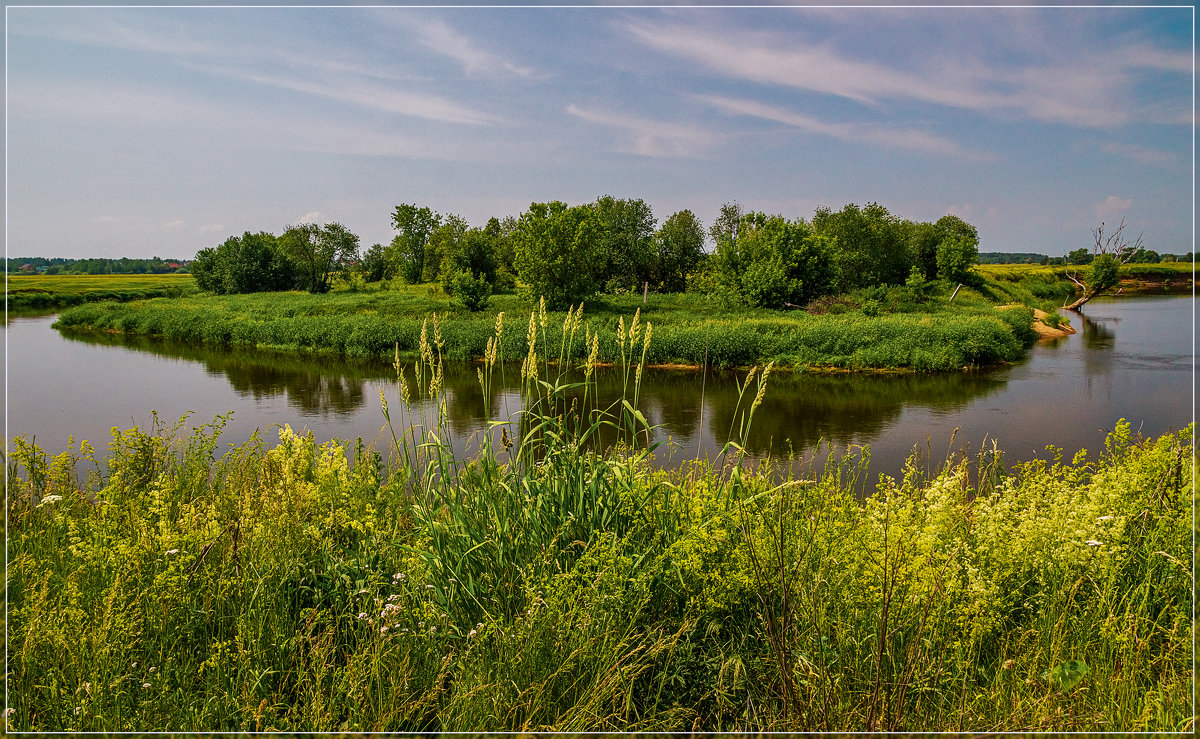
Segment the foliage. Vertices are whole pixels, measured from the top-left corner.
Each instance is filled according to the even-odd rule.
[[[635,290],[655,277],[657,265],[652,241],[655,234],[655,220],[650,207],[643,199],[620,199],[606,195],[599,198],[591,205],[600,228],[595,257],[594,278],[599,285],[614,282],[622,289]]]
[[[977,243],[960,236],[950,236],[940,242],[937,247],[937,267],[938,277],[953,283],[965,283],[970,281],[970,270],[978,254]]]
[[[454,266],[457,254],[461,249],[461,241],[470,228],[469,224],[460,216],[453,214],[448,214],[443,222],[434,229],[427,244],[421,281],[426,282],[437,281],[445,271],[447,262]]]
[[[834,212],[826,206],[816,209],[812,224],[816,232],[831,243],[838,287],[843,291],[881,284],[903,284],[913,264],[913,258],[907,243],[907,225],[876,202],[861,207],[855,204],[848,204],[840,211]]]
[[[332,222],[321,226],[314,224],[303,224],[287,228],[278,241],[280,249],[294,265],[298,277],[297,286],[311,293],[327,293],[331,286],[331,276],[334,272],[347,270],[358,257],[359,238],[340,223]]]
[[[522,214],[512,235],[515,252],[514,265],[532,297],[544,297],[551,309],[560,310],[591,297],[596,289],[596,265],[602,241],[602,228],[593,208],[586,206],[569,207],[562,201],[532,203],[527,211]]]
[[[356,266],[367,282],[378,282],[393,277],[395,273],[395,266],[388,257],[386,248],[376,242],[365,252],[362,259]]]
[[[290,290],[296,285],[298,266],[291,260],[274,235],[264,232],[254,234],[247,232],[241,237],[232,236],[216,248],[205,248],[198,252],[191,266],[191,272],[201,290],[218,294],[235,294],[256,292]]]
[[[829,247],[823,238],[815,234],[811,226],[802,220],[789,221],[780,216],[769,216],[758,212],[743,214],[736,228],[737,237],[723,236],[712,258],[713,267],[723,280],[750,306],[780,309],[789,306],[799,306],[831,290],[833,281],[833,272]]]
[[[652,282],[661,290],[667,292],[684,292],[687,288],[688,277],[698,266],[703,256],[704,233],[701,222],[691,211],[685,209],[671,215],[654,235],[654,265]]]
[[[406,281],[414,284],[421,281],[426,267],[426,252],[431,236],[441,223],[441,216],[433,212],[427,207],[419,207],[414,204],[402,204],[396,207],[392,215],[392,224],[399,233],[393,240],[388,248],[388,256],[398,274]]]

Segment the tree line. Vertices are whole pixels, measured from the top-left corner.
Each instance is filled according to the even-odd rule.
[[[187,273],[188,260],[162,259],[156,256],[149,259],[122,258],[118,259],[96,258],[82,259],[34,257],[16,257],[4,259],[4,270],[10,274],[37,273],[49,275],[92,275],[115,274],[160,274]]]
[[[689,209],[677,211],[660,224],[644,199],[607,196],[575,206],[559,201],[533,203],[521,215],[490,219],[483,227],[473,227],[459,215],[439,213],[422,204],[398,204],[390,217],[397,235],[386,245],[376,243],[359,254],[358,237],[339,224],[289,226],[282,235],[248,233],[199,252],[190,268],[201,289],[219,293],[301,289],[319,293],[329,290],[334,273],[362,283],[398,279],[411,283],[436,283],[472,311],[482,309],[496,290],[511,289],[519,280],[532,296],[544,297],[550,308],[561,309],[600,293],[717,291],[749,306],[775,308],[802,306],[816,297],[868,287],[934,280],[968,281],[979,253],[977,228],[952,214],[933,222],[915,222],[895,216],[879,203],[849,204],[838,211],[819,207],[811,220],[749,210],[734,202],[726,203],[708,229]]]

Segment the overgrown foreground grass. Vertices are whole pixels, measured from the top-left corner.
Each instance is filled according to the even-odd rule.
[[[601,335],[599,362],[616,362],[618,318],[639,309],[657,330],[647,358],[651,362],[743,368],[768,362],[800,368],[951,370],[1018,360],[1035,337],[1031,330],[1032,312],[1027,308],[997,311],[995,303],[1020,302],[1009,294],[1018,288],[1008,283],[995,283],[988,296],[967,288],[950,304],[949,292],[915,301],[900,288],[878,290],[883,308],[870,315],[839,303],[840,313],[820,315],[729,306],[700,295],[655,295],[643,307],[641,297],[608,297],[588,304],[589,329]],[[397,345],[403,357],[417,357],[421,325],[431,313],[441,314],[448,355],[457,359],[482,359],[492,330],[492,316],[453,307],[448,297],[431,294],[427,287],[402,286],[397,289],[317,295],[282,293],[195,297],[121,304],[89,304],[64,311],[56,325],[59,329],[153,336],[194,345],[241,347],[389,359]],[[494,308],[511,314],[531,308],[511,294],[494,298]],[[504,344],[502,359],[519,361],[528,350],[519,336]],[[548,328],[553,343],[561,340],[557,326],[565,314],[556,313]],[[583,359],[582,348],[570,358]]]
[[[186,274],[160,275],[35,276],[9,275],[6,281],[6,305],[9,310],[45,310],[68,307],[95,301],[130,301],[161,297],[173,298],[196,293],[198,289],[192,277]]]
[[[732,730],[1189,730],[1192,725],[1191,428],[1149,442],[1120,422],[1099,454],[1025,464],[1009,473],[996,452],[948,465],[929,480],[912,464],[900,481],[884,478],[865,501],[852,495],[861,469],[853,458],[830,462],[801,480],[743,468],[737,442],[714,461],[671,472],[652,471],[639,441],[648,429],[636,408],[649,327],[622,324],[620,356],[627,396],[609,409],[594,407],[592,360],[574,378],[546,362],[566,347],[526,355],[523,412],[486,441],[479,459],[455,459],[430,419],[409,416],[412,394],[441,399],[440,332],[422,342],[416,383],[383,407],[395,442],[388,455],[283,429],[273,445],[256,438],[219,455],[220,420],[195,428],[114,431],[107,464],[93,466],[89,446],[48,459],[35,447],[17,439],[8,474],[9,726],[21,730]],[[768,374],[756,373],[743,384],[737,435],[745,439]],[[503,367],[494,341],[478,378],[486,387]],[[620,449],[596,451],[594,439],[608,425],[626,441]],[[539,322],[531,320],[526,343],[544,347]],[[563,328],[574,341],[579,313]]]

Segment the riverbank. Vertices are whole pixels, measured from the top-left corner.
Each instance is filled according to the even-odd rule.
[[[18,440],[8,480],[11,729],[25,731],[692,731],[1189,731],[1191,718],[1191,429],[1146,441],[1120,423],[1098,453],[1023,465],[1011,472],[993,455],[975,465],[953,461],[926,477],[915,463],[900,481],[884,479],[866,501],[854,496],[862,468],[851,458],[782,481],[747,468],[698,464],[672,472],[653,471],[642,456],[592,455],[574,445],[552,397],[533,425],[555,433],[517,436],[515,449],[498,445],[467,465],[432,434],[401,433],[390,466],[371,449],[280,430],[276,444],[255,439],[220,456],[222,420],[199,428],[114,432],[111,460],[98,474],[82,450],[49,458]],[[392,418],[402,419],[406,407],[393,397]]]
[[[943,371],[1017,360],[1033,338],[1031,309],[997,312],[988,292],[1008,299],[1015,286],[995,283],[994,288],[962,289],[951,303],[949,294],[913,296],[900,287],[881,292],[881,299],[867,299],[856,309],[843,305],[824,315],[733,307],[701,295],[652,295],[644,305],[640,296],[604,297],[587,304],[573,344],[563,346],[565,313],[537,314],[539,354],[580,360],[589,355],[589,336],[598,335],[598,361],[619,362],[617,335],[638,312],[640,322],[653,324],[654,339],[645,358],[649,364],[730,367],[762,365],[770,361],[797,370],[879,370]],[[508,323],[503,360],[519,361],[529,352],[525,338],[531,307],[513,295],[495,295],[488,314],[473,314],[457,308],[428,286],[403,286],[394,289],[321,295],[285,293],[193,297],[122,304],[87,304],[63,312],[55,326],[64,331],[117,332],[195,344],[382,359],[391,358],[398,347],[403,359],[417,357],[421,327],[436,312],[447,357],[474,360],[484,356],[498,313],[504,312]]]

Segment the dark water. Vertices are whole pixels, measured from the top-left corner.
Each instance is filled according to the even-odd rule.
[[[974,454],[996,439],[1011,461],[1044,456],[1046,444],[1063,447],[1067,456],[1084,447],[1096,449],[1119,418],[1126,418],[1149,436],[1181,428],[1193,419],[1193,299],[1156,297],[1095,301],[1086,307],[1086,317],[1069,314],[1079,334],[1034,347],[1025,363],[989,370],[936,375],[816,376],[775,372],[748,443],[750,453],[785,455],[789,448],[809,456],[823,439],[839,450],[869,444],[872,471],[896,475],[915,448],[936,463],[952,452]],[[214,351],[115,336],[61,335],[50,327],[54,317],[17,318],[7,326],[7,435],[31,437],[50,452],[65,448],[69,436],[90,441],[102,452],[114,427],[148,426],[154,410],[170,424],[190,410],[189,428],[233,410],[223,440],[238,444],[258,429],[270,443],[279,424],[311,428],[319,439],[359,437],[383,445],[379,389],[383,390],[397,416],[398,390],[391,367],[240,351]],[[658,428],[672,459],[718,455],[736,418],[737,383],[745,373],[648,370],[641,391],[641,410]],[[447,366],[448,422],[460,444],[485,427],[484,404],[473,365]],[[518,390],[512,382],[489,400],[500,416],[520,409]],[[602,396],[620,396],[620,377],[612,370],[600,374]]]

